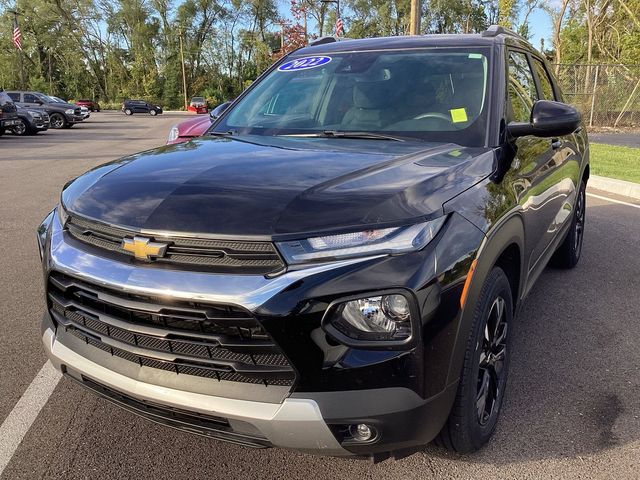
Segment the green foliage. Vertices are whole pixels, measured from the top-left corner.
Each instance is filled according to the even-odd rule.
[[[117,105],[125,98],[137,97],[162,103],[166,108],[182,108],[184,103],[183,64],[188,96],[205,95],[213,105],[233,98],[276,59],[305,43],[304,19],[308,20],[311,37],[332,33],[336,18],[336,5],[318,0],[296,0],[281,3],[272,0],[0,0],[0,87],[20,88],[20,56],[11,44],[12,17],[7,9],[17,7],[23,35],[25,86],[66,98],[88,97]],[[569,6],[562,18],[560,40],[562,62],[585,62],[589,55],[587,18],[592,20],[591,58],[593,62],[640,64],[640,0],[569,0]],[[533,33],[528,16],[538,8],[553,13],[549,0],[422,0],[421,30],[425,33],[465,33],[482,31],[493,23],[502,23],[528,38]],[[407,34],[409,23],[410,0],[342,0],[341,5],[346,36],[353,38]],[[282,14],[278,12],[278,4],[291,10],[283,16],[287,23],[281,27]],[[284,31],[284,46],[281,50],[280,28]]]

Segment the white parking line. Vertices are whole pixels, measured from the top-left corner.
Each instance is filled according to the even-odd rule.
[[[62,375],[47,361],[40,370],[0,427],[0,476],[13,456],[20,443],[54,390]]]
[[[602,196],[586,192],[587,196],[590,196],[596,198],[614,203],[620,204],[640,209],[640,205],[630,203],[614,199],[608,197]]]

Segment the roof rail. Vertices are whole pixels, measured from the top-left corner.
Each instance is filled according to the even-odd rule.
[[[488,29],[482,32],[481,35],[483,37],[495,37],[501,34],[512,36],[523,39],[523,37],[515,32],[502,26],[498,25],[491,25]]]
[[[324,36],[310,42],[308,46],[314,46],[326,44],[331,43],[333,43],[342,40],[338,37],[332,36]]]

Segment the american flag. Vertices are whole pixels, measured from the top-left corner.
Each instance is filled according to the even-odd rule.
[[[339,16],[336,21],[335,29],[335,33],[336,37],[337,37],[341,36],[344,32],[343,27],[343,23],[341,18]]]
[[[21,31],[18,24],[17,19],[18,18],[14,17],[13,24],[13,43],[16,48],[20,50],[22,50],[21,37]]]

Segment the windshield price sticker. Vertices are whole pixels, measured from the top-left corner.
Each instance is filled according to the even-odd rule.
[[[332,58],[325,56],[313,56],[311,57],[307,57],[295,59],[287,62],[278,67],[278,71],[294,71],[308,69],[318,67],[326,64],[331,62]]]

